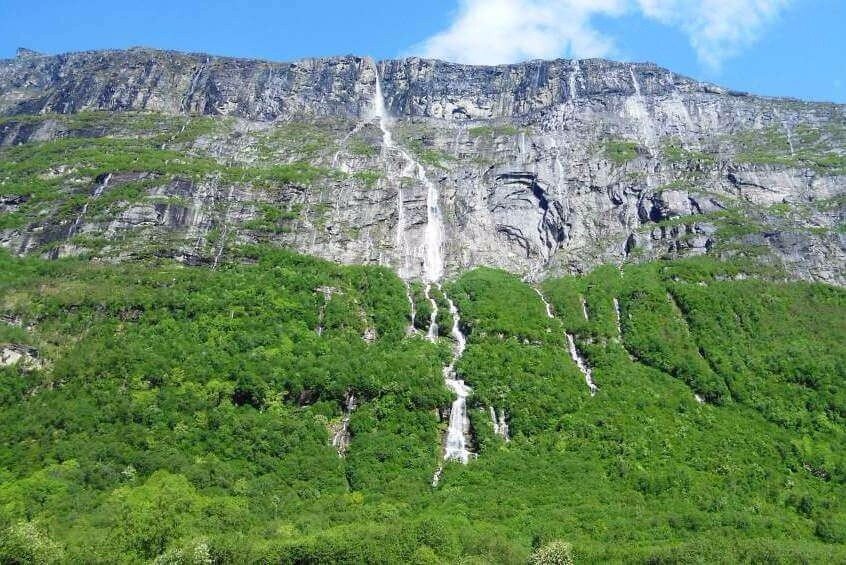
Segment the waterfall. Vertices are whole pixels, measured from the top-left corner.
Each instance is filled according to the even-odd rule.
[[[508,424],[507,426],[505,409],[503,408],[497,417],[496,409],[490,405],[489,410],[494,434],[499,436],[506,442],[510,441]]]
[[[460,328],[460,318],[458,309],[439,284],[444,274],[443,242],[444,238],[444,226],[439,191],[435,183],[429,179],[423,166],[408,152],[395,143],[390,128],[390,119],[384,99],[378,66],[374,64],[376,75],[375,94],[373,104],[373,116],[378,118],[383,137],[383,149],[387,152],[394,151],[400,155],[408,170],[415,170],[417,179],[426,189],[427,222],[424,233],[423,256],[423,278],[425,285],[424,293],[433,308],[427,336],[433,342],[437,340],[437,324],[438,306],[431,293],[432,285],[436,285],[443,295],[453,320],[451,335],[454,341],[453,353],[449,364],[442,369],[445,385],[457,396],[451,406],[447,433],[444,449],[444,461],[456,460],[466,464],[471,454],[467,447],[470,425],[465,402],[472,391],[455,373],[455,365],[466,349],[466,338]],[[405,234],[406,229],[402,190],[398,187],[398,201],[397,248],[403,255],[400,276],[407,280],[410,260]],[[443,469],[439,467],[433,478],[433,485],[437,485]]]
[[[616,320],[616,324],[617,332],[620,337],[622,336],[621,319],[621,314],[619,300],[615,297],[613,300],[613,305],[615,313]]]
[[[467,441],[470,431],[470,423],[466,405],[466,398],[473,392],[462,380],[458,379],[455,370],[455,365],[463,354],[466,347],[466,338],[460,329],[460,316],[457,308],[452,300],[444,293],[453,322],[451,330],[451,335],[454,341],[453,353],[450,363],[443,368],[443,375],[446,386],[457,396],[451,406],[447,434],[444,447],[444,461],[458,461],[464,464],[468,462],[472,454],[467,447]],[[437,486],[443,471],[442,464],[436,471],[433,477],[432,485]],[[502,421],[504,425],[504,416]]]
[[[565,336],[568,342],[569,351],[572,359],[583,374],[591,395],[594,396],[599,389],[594,382],[592,376],[592,372],[586,361],[581,355],[576,347],[574,339],[572,335],[565,332]],[[548,319],[553,317],[552,307],[538,288],[533,287],[545,306]],[[582,298],[582,306],[585,319],[587,319],[587,311],[584,300]]]
[[[227,206],[222,218],[223,228],[220,234],[220,245],[215,255],[213,263],[212,270],[216,270],[225,247],[229,224],[226,221],[226,217],[228,213],[230,204],[232,200],[234,192],[234,185],[231,185],[228,192],[227,199]]]
[[[469,420],[466,408],[466,399],[472,391],[465,384],[463,380],[457,379],[454,366],[463,354],[466,347],[466,339],[460,329],[460,315],[453,301],[444,293],[453,322],[451,330],[451,335],[455,342],[451,362],[442,370],[446,385],[456,394],[456,398],[452,404],[445,447],[444,460],[457,460],[467,464],[470,454],[467,448],[466,439],[469,434]]]
[[[586,301],[584,297],[580,297],[582,310],[585,321],[589,321],[588,309],[587,308]]]
[[[431,284],[426,284],[424,291],[425,298],[429,301],[431,308],[430,321],[427,333],[427,339],[433,342],[436,342],[438,337],[438,332],[437,317],[439,312],[437,302],[431,295]]]
[[[581,72],[579,60],[574,60],[572,61],[574,68],[570,73],[568,77],[568,83],[570,98],[571,100],[575,100],[578,98],[577,81],[577,77]]]
[[[371,110],[371,119],[378,119],[378,124],[382,134],[382,151],[386,167],[386,176],[389,181],[393,178],[391,174],[389,156],[393,151],[399,155],[404,164],[401,173],[416,168],[417,164],[411,156],[394,142],[390,127],[391,119],[386,106],[377,67],[374,62],[376,77],[375,93]],[[403,193],[401,182],[397,182],[397,220],[395,242],[395,246],[400,263],[398,268],[399,276],[405,280],[409,278],[411,259],[406,238],[406,222]]]
[[[566,332],[565,334],[568,344],[571,357],[585,377],[585,381],[590,391],[591,396],[593,396],[597,393],[598,389],[592,378],[592,371],[576,347],[574,339],[572,335]]]
[[[656,155],[656,146],[658,138],[653,121],[650,115],[641,91],[640,85],[634,72],[630,65],[629,70],[635,92],[634,96],[628,97],[625,102],[625,109],[627,114],[635,121],[639,131],[639,136],[643,139],[644,143],[652,155]]]
[[[536,287],[532,287],[534,291],[538,294],[544,305],[546,310],[547,317],[551,319],[554,318],[551,304],[547,301],[545,297],[540,290]]]
[[[344,456],[350,442],[349,425],[351,414],[356,409],[356,400],[353,393],[349,392],[346,399],[343,416],[340,427],[334,433],[332,439],[332,446],[335,447],[340,457]]]
[[[339,168],[344,172],[349,173],[350,171],[346,165],[340,162],[340,159],[343,149],[352,136],[359,132],[364,123],[365,122],[359,121],[355,125],[338,143],[339,149],[334,153],[332,163],[332,168]]]
[[[410,326],[408,330],[408,334],[415,334],[417,330],[415,326],[416,320],[416,306],[414,300],[412,296],[411,289],[408,281],[404,281],[405,288],[406,292],[406,296],[409,303],[410,309]]]
[[[88,210],[91,203],[96,199],[100,197],[106,188],[107,188],[112,177],[112,173],[108,173],[104,178],[101,184],[96,187],[92,195],[88,198],[79,214],[78,215],[69,230],[66,237],[69,238],[75,234],[81,225],[84,217]]]

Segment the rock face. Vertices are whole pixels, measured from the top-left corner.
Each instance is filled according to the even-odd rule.
[[[397,269],[409,253],[416,259],[402,269],[410,277],[420,277],[426,216],[426,183],[408,163],[420,163],[427,179],[437,184],[445,223],[444,254],[448,273],[479,265],[497,266],[532,276],[586,270],[601,263],[706,253],[758,255],[796,277],[845,284],[846,106],[755,97],[685,78],[653,65],[594,60],[537,61],[497,67],[466,66],[416,58],[378,62],[356,56],[277,63],[140,49],[47,56],[26,52],[0,64],[0,139],[5,152],[64,138],[143,139],[174,163],[173,152],[214,163],[195,174],[104,162],[111,179],[105,187],[78,162],[57,162],[38,172],[63,198],[40,199],[14,178],[0,185],[0,213],[25,217],[14,225],[0,224],[0,243],[15,252],[59,256],[83,252],[121,258],[149,251],[216,265],[233,243],[270,242],[346,263],[381,263]],[[412,160],[387,150],[373,110],[378,80],[390,113],[392,138]],[[264,182],[276,167],[306,164],[322,174]],[[58,202],[75,197],[80,201],[68,217],[57,217]],[[182,129],[151,128],[150,115]],[[192,125],[208,119],[214,126],[192,134]],[[130,198],[118,198],[130,186],[144,187]],[[115,125],[115,115],[134,120]]]

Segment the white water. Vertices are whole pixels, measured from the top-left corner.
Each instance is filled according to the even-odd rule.
[[[584,318],[587,322],[589,319],[589,317],[587,308],[586,301],[584,297],[580,297],[581,301],[581,305]]]
[[[471,454],[467,448],[466,439],[469,434],[469,420],[466,409],[466,399],[472,391],[465,384],[463,380],[457,379],[454,367],[466,348],[466,339],[460,329],[460,316],[454,302],[444,293],[453,322],[451,330],[451,335],[455,343],[451,362],[442,370],[446,385],[456,394],[456,400],[452,403],[445,447],[444,460],[456,460],[467,463]]]
[[[598,389],[592,378],[592,371],[576,347],[574,339],[572,335],[568,333],[565,333],[568,343],[571,357],[583,374],[587,385],[590,391],[591,396],[593,396],[597,393]]]
[[[88,199],[69,230],[67,237],[69,238],[75,234],[82,223],[82,221],[88,210],[91,203],[102,195],[102,194],[107,187],[112,177],[112,173],[108,173],[105,177],[102,183],[96,187],[94,192]]]
[[[573,63],[575,68],[569,75],[568,79],[568,83],[571,100],[575,100],[578,98],[577,81],[577,76],[581,73],[580,64],[578,60],[574,60]]]
[[[424,291],[425,298],[429,301],[431,308],[430,321],[427,333],[427,339],[433,342],[436,342],[438,337],[438,332],[437,317],[439,312],[437,302],[431,295],[431,284],[426,284]]]
[[[612,299],[615,312],[616,320],[616,326],[619,337],[622,335],[621,322],[621,314],[619,301],[616,297]]]
[[[783,126],[785,130],[787,139],[789,146],[791,156],[795,156],[795,149],[792,134],[792,130],[789,125],[785,122],[783,122]]]
[[[576,348],[574,339],[572,335],[565,332],[565,335],[568,342],[569,350],[572,359],[583,374],[591,395],[594,396],[599,389],[594,382],[592,376],[592,372],[587,363]],[[545,306],[547,315],[550,319],[554,317],[551,305],[546,299],[542,293],[537,287],[532,287],[541,299]],[[587,312],[584,300],[582,298],[582,307],[586,321],[588,319]]]
[[[630,67],[630,74],[635,92],[635,95],[626,99],[625,106],[626,113],[635,121],[639,131],[639,135],[642,139],[652,155],[656,155],[656,146],[658,137],[656,132],[654,123],[650,115],[643,96],[642,97],[641,88],[632,68]]]
[[[416,306],[412,296],[410,286],[408,282],[409,281],[405,281],[406,296],[409,303],[410,309],[410,325],[408,329],[408,334],[413,334],[417,332],[415,325],[416,321]]]
[[[695,393],[694,396],[695,400],[700,404],[704,404],[705,403],[705,399],[697,393]]]
[[[234,184],[229,189],[227,197],[227,207],[223,214],[223,228],[220,235],[220,245],[214,258],[212,270],[216,270],[225,247],[228,233],[228,224],[226,221],[226,215],[228,212],[229,204],[232,200],[234,189]]]
[[[547,301],[545,297],[539,289],[533,286],[533,289],[538,295],[542,301],[545,307],[546,311],[547,317],[551,319],[554,318],[551,304]]]
[[[349,139],[361,129],[363,122],[358,122],[351,131],[348,132],[341,140],[339,144],[339,149],[335,153],[333,157],[332,164],[332,168],[339,168],[346,173],[350,172],[346,164],[341,163],[340,159],[343,148]]]
[[[351,413],[356,409],[356,400],[354,395],[351,391],[347,396],[347,401],[344,408],[344,413],[340,428],[334,433],[332,440],[332,444],[336,449],[340,457],[343,457],[349,444],[349,424]]]
[[[417,178],[427,191],[427,221],[424,233],[423,256],[423,279],[426,284],[424,292],[432,307],[432,312],[427,337],[432,341],[437,341],[437,321],[438,305],[431,295],[431,288],[434,283],[443,294],[453,320],[451,335],[455,343],[451,360],[443,370],[444,383],[456,396],[451,406],[448,428],[444,450],[444,461],[455,460],[467,464],[471,454],[467,447],[467,440],[470,426],[466,408],[466,400],[472,391],[455,373],[455,365],[466,349],[466,339],[460,328],[460,317],[456,306],[438,284],[444,274],[443,244],[444,236],[444,226],[437,185],[429,179],[423,166],[410,154],[395,143],[390,128],[390,119],[385,102],[378,70],[376,66],[376,84],[373,111],[374,117],[379,117],[379,125],[383,135],[384,150],[397,152],[409,168],[415,171]],[[399,275],[406,279],[411,261],[405,236],[405,217],[401,190],[398,190],[398,203],[397,248],[402,254],[403,267]],[[440,467],[433,478],[433,485],[437,485],[442,472]]]
[[[497,415],[496,409],[492,406],[490,406],[489,411],[493,430],[495,435],[502,437],[505,442],[510,442],[509,431],[506,419],[506,414],[503,408],[498,417]]]
[[[386,107],[377,68],[376,85],[371,117],[377,119],[383,138],[382,151],[386,166],[386,176],[390,181],[393,177],[390,168],[390,163],[387,158],[393,151],[399,155],[404,164],[399,176],[402,177],[406,173],[415,168],[417,164],[407,152],[395,144],[390,128],[391,119]],[[397,182],[397,221],[395,241],[395,246],[400,260],[400,264],[398,269],[400,277],[407,281],[410,275],[410,267],[411,259],[406,238],[406,221],[403,192],[401,182]]]

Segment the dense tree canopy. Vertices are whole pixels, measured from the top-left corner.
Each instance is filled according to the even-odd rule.
[[[477,457],[466,466],[449,462],[437,487],[431,486],[446,423],[438,416],[452,401],[440,370],[449,358],[449,338],[433,345],[412,331],[405,287],[393,273],[380,267],[344,267],[270,248],[245,248],[217,271],[160,260],[112,265],[78,260],[43,261],[0,256],[0,343],[33,347],[43,363],[0,368],[0,562],[392,562],[538,563],[629,560],[645,562],[816,562],[846,559],[846,292],[824,285],[777,282],[743,264],[698,259],[599,269],[586,276],[548,280],[537,288],[549,300],[554,316],[549,318],[537,290],[504,272],[478,268],[443,286],[460,310],[469,347],[456,369],[474,391],[468,402]],[[351,392],[359,401],[348,422],[352,441],[343,459],[329,443]],[[568,351],[565,332],[572,334],[600,390],[593,398]],[[510,442],[494,434],[488,408],[506,412]],[[427,326],[428,306],[418,285],[412,285],[421,330]],[[438,291],[441,336],[452,323]]]

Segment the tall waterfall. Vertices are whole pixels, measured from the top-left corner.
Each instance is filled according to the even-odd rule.
[[[465,464],[469,460],[470,454],[466,442],[470,426],[466,406],[466,399],[472,391],[462,380],[458,379],[454,369],[456,363],[462,355],[466,347],[466,338],[460,330],[460,318],[457,308],[452,300],[444,294],[446,300],[453,319],[451,334],[455,342],[451,361],[443,370],[446,386],[456,394],[456,398],[452,404],[450,415],[444,455],[444,460],[458,460]]]
[[[627,98],[624,104],[625,115],[629,117],[634,121],[640,137],[649,151],[653,156],[657,154],[657,148],[658,136],[656,132],[656,128],[646,104],[646,100],[642,94],[641,87],[632,67],[630,67],[629,71],[635,93],[634,95]]]
[[[102,195],[102,194],[108,186],[113,175],[109,172],[104,178],[104,179],[95,189],[92,195],[87,199],[80,212],[77,216],[74,222],[68,230],[67,237],[69,237],[76,234],[83,222],[83,219],[87,212],[91,203]]]
[[[390,129],[391,119],[385,103],[377,68],[375,94],[371,111],[371,119],[377,119],[383,137],[382,152],[386,168],[386,177],[389,181],[396,180],[397,198],[397,222],[395,240],[396,251],[399,256],[400,263],[398,267],[399,276],[405,280],[410,277],[411,259],[406,234],[406,219],[402,184],[391,171],[390,157],[392,153],[396,153],[403,164],[398,176],[400,177],[416,168],[417,164],[409,153],[395,143]]]
[[[376,85],[372,112],[374,118],[378,118],[383,137],[383,150],[388,154],[396,152],[405,164],[403,172],[413,171],[417,179],[426,189],[427,222],[425,227],[422,254],[422,277],[425,284],[424,294],[431,304],[432,310],[427,337],[433,342],[437,341],[438,335],[437,317],[438,305],[432,294],[432,287],[436,286],[443,295],[453,320],[451,336],[454,341],[453,353],[450,363],[442,369],[446,386],[456,395],[451,407],[447,434],[444,449],[444,460],[456,460],[466,464],[471,454],[466,445],[470,426],[465,401],[472,391],[455,373],[455,366],[466,348],[466,338],[460,328],[460,316],[456,306],[439,284],[444,274],[443,244],[444,240],[444,225],[438,186],[429,179],[422,164],[407,151],[395,143],[390,127],[391,121],[384,98],[378,66],[374,64],[376,72]],[[398,217],[396,239],[398,253],[401,257],[400,276],[406,280],[411,274],[410,269],[413,259],[406,238],[406,225],[402,189],[398,187]],[[443,468],[438,468],[432,483],[437,484]]]

